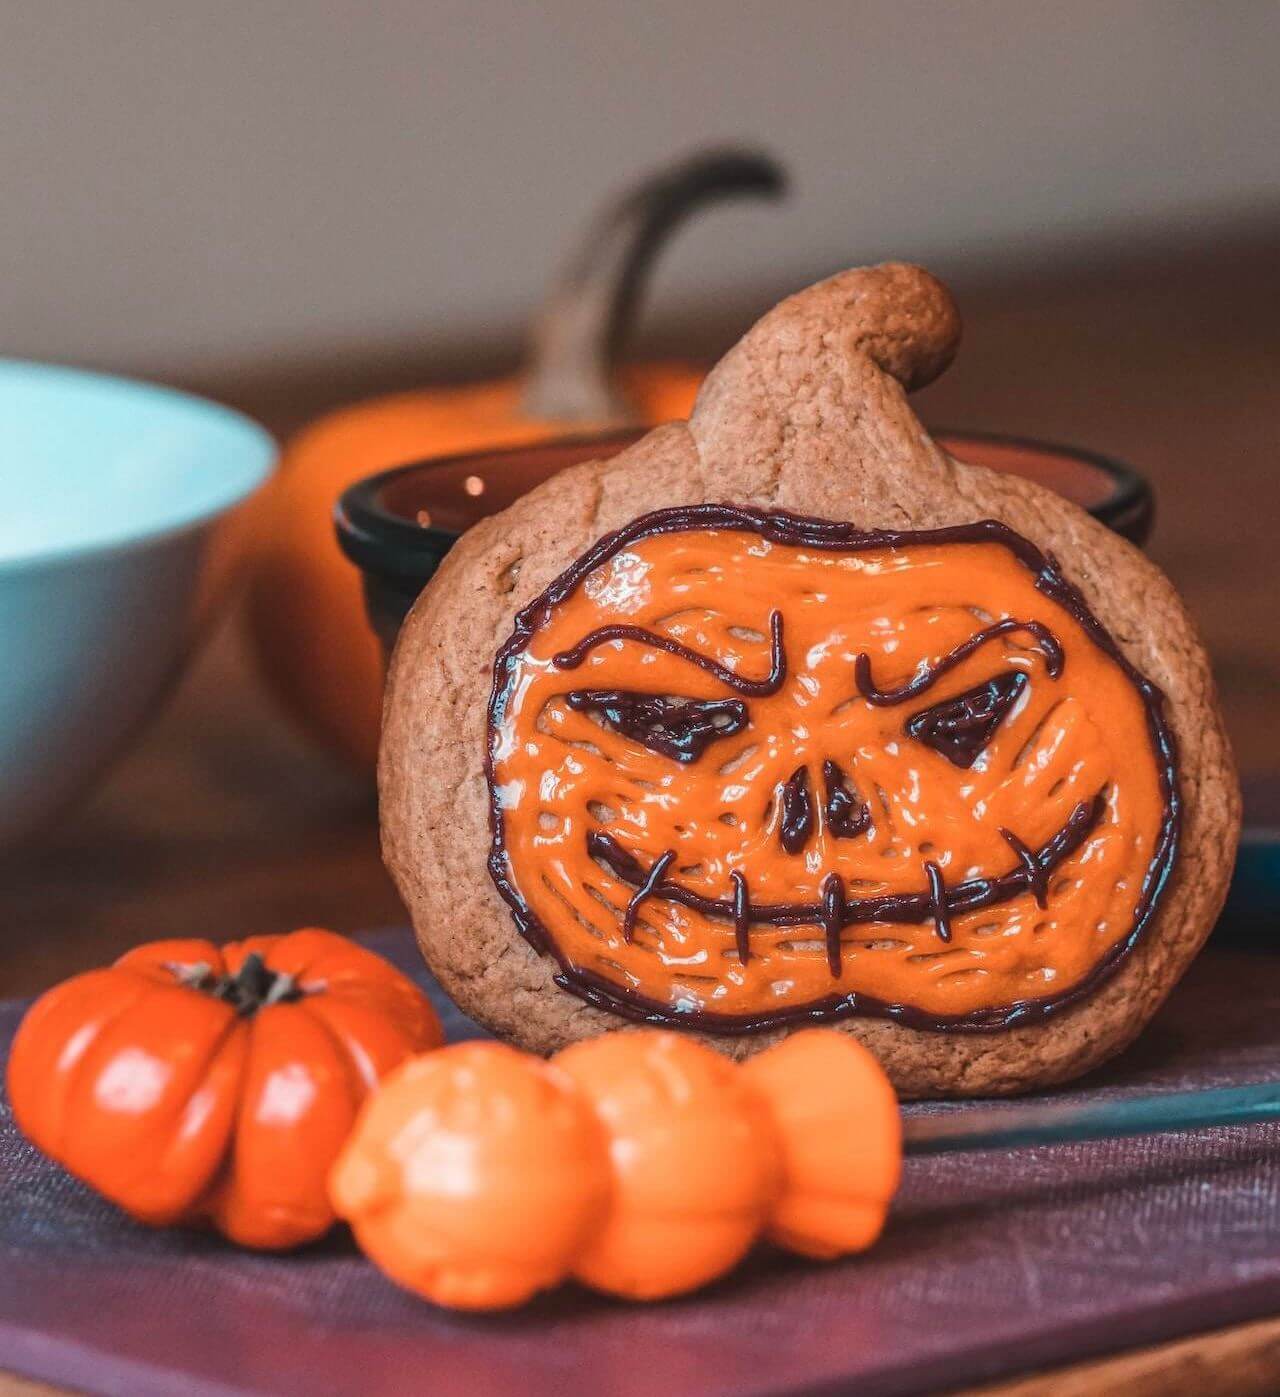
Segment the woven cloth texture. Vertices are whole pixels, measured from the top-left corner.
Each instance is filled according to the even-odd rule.
[[[1280,1124],[1224,1128],[1090,1144],[910,1160],[887,1234],[870,1255],[820,1266],[762,1249],[732,1276],[696,1296],[652,1306],[627,1306],[570,1286],[506,1316],[453,1316],[398,1290],[361,1259],[346,1231],[286,1258],[242,1253],[212,1236],[139,1227],[29,1148],[0,1102],[0,1366],[97,1394],[399,1394],[422,1391],[441,1397],[591,1392],[599,1397],[855,1392],[861,1397],[946,1389],[1241,1321],[1280,1310]],[[1214,949],[1204,955],[1140,1043],[1115,1065],[1059,1098],[1232,1084],[1280,1072],[1280,962],[1260,951]],[[429,988],[442,1007],[451,1039],[480,1034],[431,986],[407,932],[390,930],[363,939]],[[0,1005],[0,1052],[6,1053],[23,1006]]]

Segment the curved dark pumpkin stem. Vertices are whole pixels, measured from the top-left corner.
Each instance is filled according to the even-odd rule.
[[[615,385],[615,368],[633,322],[652,262],[672,229],[701,206],[735,197],[779,197],[785,190],[785,171],[767,154],[727,147],[699,152],[651,175],[608,204],[593,221],[579,250],[571,257],[534,324],[523,408],[528,415],[580,424],[620,424],[634,422],[636,414]]]
[[[304,991],[292,975],[271,970],[256,951],[246,956],[237,974],[215,975],[210,967],[204,963],[188,966],[172,967],[177,978],[181,984],[208,994],[231,1005],[238,1015],[246,1017],[274,1004],[296,1001],[303,996]]]

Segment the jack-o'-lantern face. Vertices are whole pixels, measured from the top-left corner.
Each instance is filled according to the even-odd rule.
[[[1158,693],[1131,668],[1053,564],[1019,536],[995,523],[929,533],[863,533],[850,526],[710,504],[646,516],[595,547],[523,613],[497,661],[488,758],[495,838],[490,867],[525,936],[558,959],[562,986],[616,1013],[731,1031],[851,1013],[887,1016],[926,1027],[992,1028],[1044,1015],[1087,994],[1141,935],[1169,872],[1177,833],[1176,775]]]

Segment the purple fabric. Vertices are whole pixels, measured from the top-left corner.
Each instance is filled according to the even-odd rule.
[[[825,1267],[762,1251],[736,1274],[693,1298],[647,1307],[626,1306],[569,1287],[517,1313],[487,1317],[451,1316],[399,1291],[361,1260],[345,1232],[286,1259],[240,1253],[212,1237],[141,1229],[35,1154],[19,1137],[6,1108],[0,1114],[0,1366],[80,1389],[108,1394],[398,1394],[428,1390],[435,1397],[591,1392],[606,1397],[857,1392],[863,1397],[972,1383],[1256,1317],[1280,1310],[1280,1124],[1006,1153],[912,1160],[886,1238],[864,1258]],[[1237,1082],[1274,1074],[1280,1066],[1280,963],[1266,954],[1214,949],[1203,957],[1138,1046],[1086,1088],[1111,1094]],[[425,980],[407,934],[383,933],[370,944]],[[21,1008],[0,1006],[0,1041],[7,1050]],[[469,1027],[448,1007],[454,1038]]]

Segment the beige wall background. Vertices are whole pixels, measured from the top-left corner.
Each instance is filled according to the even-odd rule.
[[[397,0],[344,4],[270,0],[1,0],[0,10],[0,350],[163,374],[397,341],[440,346],[509,334],[528,312],[565,241],[603,192],[645,167],[706,140],[763,143],[791,166],[795,192],[783,209],[746,205],[714,214],[675,245],[655,286],[654,317],[694,313],[802,281],[849,262],[889,255],[926,259],[948,272],[1004,266],[1125,236],[1195,239],[1202,225],[1276,212],[1280,184],[1280,4],[988,0],[960,3],[715,0],[561,0],[551,4]]]

